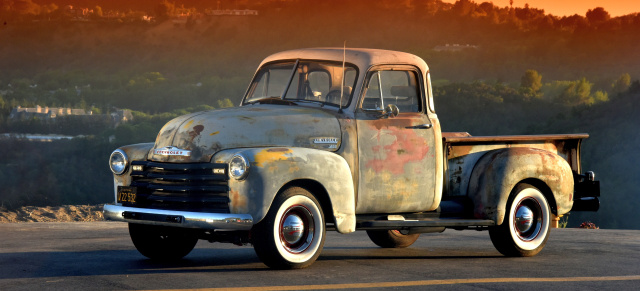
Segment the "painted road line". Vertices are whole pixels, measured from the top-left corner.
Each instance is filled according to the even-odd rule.
[[[633,275],[631,276],[614,276],[592,277],[562,277],[540,278],[488,278],[466,279],[425,280],[415,281],[386,282],[364,283],[334,284],[310,285],[276,286],[248,287],[214,288],[186,289],[176,289],[154,290],[157,291],[179,291],[186,290],[209,291],[236,291],[240,290],[261,291],[284,290],[324,290],[347,289],[370,288],[382,288],[441,285],[470,284],[495,283],[516,283],[539,282],[568,282],[621,281],[640,280],[640,275]]]

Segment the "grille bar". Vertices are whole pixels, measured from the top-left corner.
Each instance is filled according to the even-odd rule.
[[[170,210],[184,210],[217,213],[229,213],[229,196],[228,177],[226,173],[227,165],[222,163],[201,163],[177,164],[141,161],[132,161],[131,166],[137,169],[131,173],[132,181],[131,186],[137,188],[137,194],[136,203],[126,205],[136,207],[147,207]]]

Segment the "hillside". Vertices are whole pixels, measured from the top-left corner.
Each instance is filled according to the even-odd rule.
[[[639,107],[640,49],[640,13],[611,18],[605,10],[595,8],[583,16],[556,17],[534,7],[497,7],[488,2],[478,3],[464,0],[451,5],[435,0],[413,1],[369,0],[336,1],[271,0],[253,1],[221,1],[221,9],[256,9],[258,16],[211,16],[204,12],[216,5],[213,1],[107,0],[25,1],[1,1],[0,10],[0,113],[0,132],[52,133],[89,136],[84,139],[39,143],[0,138],[0,182],[3,186],[0,197],[3,206],[14,210],[24,206],[49,206],[108,203],[112,198],[112,181],[106,163],[109,153],[120,145],[152,141],[160,127],[169,119],[188,112],[231,106],[238,103],[257,65],[266,55],[286,49],[333,46],[366,47],[406,51],[424,58],[430,66],[438,114],[445,131],[467,131],[474,135],[534,134],[588,132],[592,137],[585,141],[582,155],[585,169],[594,170],[602,182],[602,210],[595,214],[571,214],[570,225],[576,226],[585,220],[592,220],[604,228],[640,228],[639,193],[635,184],[639,177],[631,167],[640,161],[636,149],[640,144],[637,127],[640,123],[635,112]],[[13,123],[7,118],[15,106],[30,107],[36,106],[81,108],[102,114],[121,108],[134,109],[134,122],[117,128],[97,127],[75,124],[61,128],[35,120]],[[95,9],[102,6],[103,16],[89,14],[83,19],[70,18],[63,9],[67,4]],[[151,15],[155,21],[141,21],[139,15]],[[104,17],[115,10],[120,16],[113,18]],[[177,22],[177,12],[189,16]],[[534,83],[522,82],[530,75]],[[3,5],[19,2],[27,5]]]

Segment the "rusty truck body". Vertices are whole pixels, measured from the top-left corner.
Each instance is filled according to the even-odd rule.
[[[428,65],[419,57],[403,52],[367,49],[317,48],[280,52],[266,58],[260,65],[239,107],[188,114],[170,121],[160,131],[155,142],[120,147],[110,156],[110,164],[114,179],[114,203],[104,206],[105,219],[128,222],[131,239],[138,250],[151,259],[178,259],[188,254],[199,239],[252,245],[261,260],[272,268],[300,268],[312,265],[322,250],[327,228],[345,234],[364,229],[373,242],[382,247],[408,247],[423,233],[441,232],[447,229],[488,230],[494,246],[505,256],[533,256],[544,247],[554,220],[570,211],[596,211],[599,206],[599,183],[592,172],[583,172],[580,163],[580,144],[587,134],[477,137],[464,133],[442,133],[435,109]]]

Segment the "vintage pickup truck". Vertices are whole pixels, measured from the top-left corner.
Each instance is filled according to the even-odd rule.
[[[252,244],[259,258],[269,267],[281,269],[302,268],[311,265],[322,252],[327,228],[345,234],[364,229],[374,244],[388,248],[409,246],[423,233],[441,232],[447,229],[488,230],[495,249],[507,256],[534,256],[545,246],[554,220],[570,211],[598,211],[599,183],[592,172],[581,172],[580,145],[586,134],[475,137],[465,133],[442,133],[434,105],[429,68],[421,58],[408,53],[368,49],[316,48],[280,52],[267,57],[260,65],[239,107],[188,114],[170,121],[160,131],[155,142],[124,146],[111,153],[109,164],[113,173],[115,203],[103,206],[106,220],[128,222],[131,240],[140,253],[150,259],[165,260],[182,258],[192,250],[199,239],[243,245]]]

